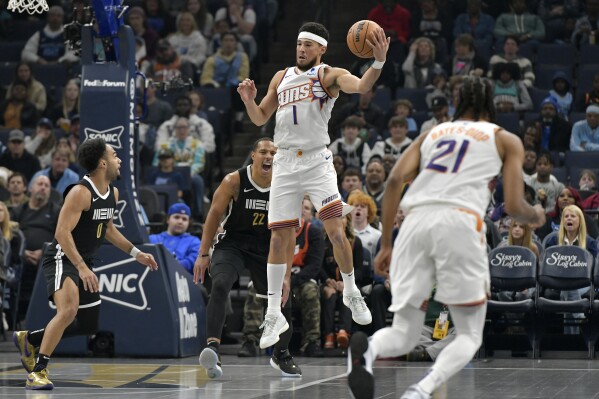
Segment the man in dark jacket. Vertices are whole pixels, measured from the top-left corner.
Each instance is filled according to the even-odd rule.
[[[541,110],[538,122],[540,126],[541,134],[541,148],[551,151],[557,151],[564,152],[569,150],[569,146],[572,129],[570,123],[559,116],[558,113],[559,107],[555,99],[551,97],[547,97],[541,104]]]

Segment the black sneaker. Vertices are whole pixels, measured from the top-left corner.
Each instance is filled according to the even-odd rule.
[[[301,369],[297,365],[294,361],[293,357],[290,355],[288,350],[283,351],[277,357],[274,353],[270,360],[270,363],[273,368],[280,370],[283,377],[301,377],[302,375]]]
[[[374,396],[374,380],[372,372],[372,364],[373,360],[368,350],[369,346],[368,338],[366,334],[362,332],[357,332],[351,337],[348,358],[348,384],[354,399],[372,399]]]
[[[304,350],[304,355],[308,357],[323,357],[324,353],[319,343],[317,342],[310,342],[306,347]]]
[[[250,341],[245,341],[242,345],[240,350],[237,352],[237,356],[240,357],[256,357],[257,355],[257,346],[254,342]]]
[[[432,361],[432,360],[428,353],[425,349],[421,348],[416,348],[409,352],[406,356],[406,361],[411,362],[419,362]]]

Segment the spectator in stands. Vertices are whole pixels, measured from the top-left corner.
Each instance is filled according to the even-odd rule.
[[[168,211],[166,223],[167,229],[161,233],[155,234],[149,236],[150,242],[156,244],[161,243],[175,257],[179,264],[187,270],[191,274],[193,274],[193,268],[199,249],[201,242],[199,238],[186,232],[189,227],[191,215],[191,209],[184,203],[175,203],[170,206]]]
[[[599,105],[594,104],[587,107],[586,112],[586,119],[575,123],[572,129],[572,133],[570,141],[570,151],[599,151]]]
[[[27,90],[27,100],[35,106],[39,112],[44,112],[47,106],[47,99],[46,90],[43,84],[36,80],[32,73],[30,64],[26,62],[19,62],[15,69],[15,77],[13,82],[21,82],[26,84]],[[12,92],[12,87],[13,83],[11,83],[6,90],[6,98],[8,99]]]
[[[540,254],[539,252],[539,248],[532,239],[534,234],[533,229],[529,225],[521,223],[513,219],[511,222],[508,235],[507,240],[503,240],[497,247],[514,246],[519,246],[524,247],[529,249],[539,258]]]
[[[580,14],[580,1],[576,0],[544,0],[539,2],[537,14],[541,17],[546,31],[546,36],[547,42],[552,43],[554,42],[559,43],[569,42],[572,34],[576,19]]]
[[[503,13],[497,18],[494,30],[494,34],[498,42],[502,42],[506,36],[517,36],[519,44],[528,43],[534,46],[545,38],[545,27],[541,18],[537,15],[529,13],[527,7],[526,0],[510,0],[511,13]]]
[[[147,112],[146,117],[142,120],[146,123],[158,129],[163,123],[172,118],[173,114],[172,106],[166,101],[161,99],[156,96],[156,89],[150,84],[147,89]]]
[[[441,65],[435,62],[435,44],[429,38],[423,37],[418,37],[410,46],[409,53],[402,66],[402,69],[405,75],[404,88],[424,88],[432,83],[433,74],[442,70]]]
[[[568,117],[572,109],[573,97],[572,93],[570,92],[571,88],[571,83],[565,72],[559,71],[554,74],[552,81],[553,88],[550,92],[550,96],[554,98],[558,105],[559,109],[558,113],[566,122],[569,118]]]
[[[232,31],[228,20],[224,19],[218,21],[214,23],[213,33],[210,41],[208,47],[208,54],[211,55],[215,53],[220,48],[221,44],[221,37],[224,33]],[[243,45],[238,41],[236,49],[238,51],[247,53]]]
[[[158,129],[156,141],[156,148],[157,150],[172,137],[175,132],[175,125],[179,118],[187,118],[191,136],[199,140],[207,153],[213,153],[216,146],[214,132],[213,128],[207,120],[203,119],[196,115],[191,113],[192,106],[190,98],[183,94],[175,100],[175,114],[168,120],[163,123]]]
[[[328,236],[325,231],[324,253],[323,260],[319,278],[323,283],[321,291],[322,315],[322,330],[325,338],[324,349],[332,349],[336,346],[343,349],[347,348],[352,330],[352,322],[351,311],[343,304],[342,295],[344,286],[341,277],[339,269],[334,257],[332,245]],[[364,279],[364,274],[362,269],[363,259],[363,250],[361,240],[354,233],[351,222],[351,217],[348,213],[342,220],[345,234],[352,248],[352,257],[355,270],[356,285],[361,286]],[[339,319],[338,323],[339,327],[337,333],[335,333],[335,311],[338,311]]]
[[[205,4],[205,0],[186,0],[184,5],[183,10],[191,13],[195,20],[198,29],[203,35],[207,39],[211,37],[214,23],[214,19],[212,15],[208,10]]]
[[[546,211],[549,212],[554,208],[554,204],[560,193],[564,188],[564,184],[560,182],[551,174],[554,164],[551,154],[547,151],[543,151],[537,156],[536,169],[536,173],[530,177],[525,175],[524,178],[525,183],[532,187],[535,191],[537,198]]]
[[[350,193],[347,203],[355,208],[351,211],[352,219],[352,226],[356,235],[362,241],[363,247],[369,250],[371,257],[370,264],[374,264],[373,262],[376,255],[376,250],[377,244],[382,234],[379,230],[370,225],[375,221],[377,214],[377,208],[374,200],[367,194],[361,191],[354,191]]]
[[[354,167],[365,172],[365,167],[371,156],[371,150],[368,144],[362,138],[358,137],[360,130],[363,126],[362,121],[356,116],[348,116],[341,126],[342,136],[329,145],[329,149],[333,155],[341,155],[344,159],[348,167]]]
[[[205,38],[199,30],[192,14],[188,12],[180,12],[176,18],[176,32],[168,36],[168,40],[173,48],[177,53],[181,60],[189,62],[194,65],[195,69],[199,70],[206,59],[207,55],[207,48],[208,44]]]
[[[491,46],[493,42],[493,33],[495,21],[494,21],[493,17],[483,12],[481,6],[482,0],[467,0],[467,13],[463,13],[458,15],[454,22],[453,35],[456,38],[463,34],[470,34],[476,42],[484,42],[487,47]]]
[[[175,31],[174,19],[166,8],[164,3],[160,0],[143,0],[143,7],[147,17],[147,26],[159,34],[159,36],[163,38]]]
[[[538,122],[539,123],[541,143],[541,148],[547,150],[564,152],[568,150],[571,142],[571,138],[572,128],[569,122],[560,117],[558,113],[559,106],[553,97],[547,97],[541,104],[541,110]]]
[[[335,169],[337,176],[337,182],[339,189],[340,193],[341,191],[341,183],[343,175],[346,169],[346,164],[344,158],[340,155],[338,154],[333,156],[333,165]]]
[[[459,92],[463,84],[463,76],[451,76],[449,80],[449,89],[452,95],[448,98],[449,102],[449,108],[448,115],[453,116],[457,107],[457,104],[459,96]]]
[[[78,150],[81,141],[80,138],[80,117],[77,113],[71,117],[68,127],[68,136],[65,138],[63,137],[62,139],[66,139],[68,146],[70,150],[74,157]],[[71,158],[71,162],[73,162],[74,158]],[[60,139],[59,144],[60,146]]]
[[[11,86],[11,91],[8,96],[7,99],[0,104],[0,126],[6,128],[21,129],[34,127],[39,117],[39,113],[34,104],[28,101],[27,96],[27,86],[25,82],[16,81]]]
[[[427,90],[433,89],[427,93],[425,100],[428,108],[431,108],[432,104],[432,99],[436,97],[443,97],[447,99],[450,97],[450,90],[448,84],[448,78],[447,73],[443,70],[433,72],[432,80],[432,84],[426,87]]]
[[[505,113],[531,111],[533,108],[533,104],[527,89],[524,83],[520,78],[519,66],[515,63],[512,62],[508,63],[498,63],[493,66],[493,101],[497,111]]]
[[[372,87],[369,91],[360,94],[357,102],[353,101],[342,106],[336,114],[331,119],[330,124],[333,137],[337,137],[338,133],[342,127],[343,122],[350,116],[354,116],[360,119],[361,127],[367,130],[368,136],[375,138],[382,133],[385,127],[385,112],[377,105],[373,102],[376,92],[376,87]],[[367,141],[366,137],[361,138]]]
[[[256,13],[252,8],[245,5],[243,0],[227,0],[228,6],[220,8],[216,13],[214,19],[215,23],[221,20],[226,19],[229,23],[231,31],[235,32],[239,37],[239,38],[245,47],[251,62],[257,54],[257,45],[252,33],[256,24]]]
[[[552,232],[558,231],[563,216],[563,212],[567,206],[574,205],[581,208],[582,204],[580,194],[574,187],[564,187],[560,192],[558,197],[554,203],[554,207],[547,215],[547,220],[545,225],[537,229],[536,234],[542,239]],[[593,238],[597,238],[599,234],[599,229],[593,220],[589,215],[584,214],[583,218],[585,222],[586,229],[589,235]]]
[[[30,198],[26,195],[27,189],[27,180],[23,174],[19,172],[15,172],[8,178],[7,185],[7,189],[10,195],[8,199],[4,201],[9,209],[16,207],[28,202]]]
[[[580,174],[579,179],[579,187],[580,191],[588,191],[593,192],[597,191],[597,177],[594,171],[590,169],[583,169]]]
[[[571,42],[578,47],[583,44],[596,44],[599,40],[599,0],[586,0],[586,13],[576,21],[573,33],[572,32]]]
[[[375,156],[367,164],[363,190],[367,194],[375,201],[377,212],[377,216],[380,217],[380,213],[385,186],[386,174],[382,158]]]
[[[431,106],[433,117],[423,123],[420,131],[420,135],[426,133],[439,124],[450,120],[448,113],[448,100],[444,97],[440,96],[432,99]]]
[[[525,126],[522,135],[522,140],[525,151],[530,150],[535,153],[535,160],[532,164],[528,164],[528,169],[525,170],[525,173],[529,174],[533,174],[535,169],[536,157],[536,153],[540,151],[541,140],[540,123],[537,121],[528,121]],[[526,164],[526,153],[525,155],[525,166]],[[531,171],[531,173],[527,172]]]
[[[569,205],[563,209],[559,229],[559,234],[549,238],[545,245],[545,249],[555,245],[575,245],[587,250],[592,254],[593,258],[597,258],[598,252],[597,241],[589,236],[591,230],[587,230],[589,226],[586,224],[584,214],[580,208],[576,205]],[[572,301],[581,299],[581,295],[588,291],[588,287],[580,289],[563,291],[560,292],[560,299],[565,300]],[[579,330],[577,326],[564,326],[564,333],[569,335],[578,334]],[[565,313],[563,317],[567,319],[576,318],[581,319],[585,317],[583,313]]]
[[[0,157],[0,166],[3,166],[13,171],[22,173],[29,182],[34,174],[41,169],[39,159],[25,150],[24,141],[25,136],[23,131],[15,129],[9,133],[7,149]]]
[[[408,133],[413,133],[418,131],[418,127],[416,121],[411,117],[413,110],[413,105],[410,100],[404,99],[398,99],[393,102],[391,109],[392,113],[391,117],[397,116],[405,119],[408,125]]]
[[[47,25],[42,29],[31,36],[23,49],[21,56],[22,61],[32,63],[42,64],[55,63],[74,63],[79,61],[79,57],[75,55],[73,51],[66,49],[64,32],[63,28],[64,16],[64,10],[59,6],[55,5],[50,8],[47,15]]]
[[[408,131],[408,123],[405,118],[398,116],[394,116],[389,121],[388,126],[390,137],[382,141],[378,141],[373,148],[371,156],[379,156],[382,160],[387,153],[391,155],[398,160],[401,155],[407,148],[411,144],[412,140],[407,137]]]
[[[18,223],[25,237],[25,251],[23,271],[21,282],[21,290],[18,321],[23,319],[27,310],[44,244],[53,240],[58,219],[60,207],[50,200],[50,192],[51,188],[50,181],[47,176],[39,176],[30,184],[30,198],[28,202],[12,209],[11,219]]]
[[[491,248],[495,248],[501,240],[501,234],[508,233],[512,222],[512,217],[508,215],[505,209],[505,204],[503,201],[503,193],[501,190],[501,196],[495,203],[494,209],[485,217],[485,221],[487,224],[487,242]],[[536,197],[535,190],[524,182],[524,196],[526,200],[530,205],[534,205],[536,201]],[[502,181],[498,180],[496,187],[502,189]],[[498,241],[493,238],[496,232],[499,237]],[[496,189],[494,195],[496,198],[498,189]]]
[[[469,34],[462,34],[455,39],[454,44],[454,56],[448,60],[445,69],[450,72],[451,76],[459,75],[463,76],[470,75],[482,76],[486,73],[487,67],[486,61],[476,53],[474,38]]]
[[[25,136],[25,150],[39,158],[41,167],[45,168],[50,165],[52,157],[52,152],[56,149],[57,140],[53,130],[54,127],[51,121],[47,118],[41,118],[37,123],[35,134],[34,136]]]
[[[161,39],[157,42],[155,59],[148,64],[144,72],[155,81],[159,82],[166,81],[179,77],[185,81],[194,78],[194,67],[192,63],[180,57],[167,39]]]
[[[208,116],[204,110],[204,106],[205,102],[204,96],[199,90],[195,90],[188,93],[188,97],[190,98],[191,102],[191,106],[190,115],[196,115],[203,119],[208,120]]]
[[[152,185],[176,185],[178,188],[177,194],[179,198],[183,198],[184,178],[180,172],[175,169],[174,151],[169,148],[162,148],[157,155],[158,161],[157,169],[152,171],[148,176],[145,183]]]
[[[133,30],[136,37],[142,38],[145,44],[146,54],[149,59],[153,59],[155,57],[156,49],[156,45],[160,37],[158,33],[150,27],[148,25],[145,11],[140,6],[136,6],[129,9],[126,19]]]
[[[64,150],[57,149],[52,152],[51,166],[39,171],[33,176],[32,181],[35,181],[38,176],[42,175],[48,177],[51,183],[51,187],[56,190],[62,195],[67,187],[70,185],[75,184],[79,181],[79,175],[70,169],[68,168],[69,164],[69,159],[70,153]]]
[[[398,40],[405,45],[410,37],[410,25],[411,13],[405,8],[398,4],[393,0],[380,0],[378,5],[374,7],[369,11],[367,19],[375,22],[385,30],[385,35],[391,38],[392,41]]]
[[[324,251],[324,242],[322,230],[318,226],[302,221],[301,227],[297,228],[295,249],[291,271],[291,289],[297,301],[292,302],[293,307],[299,305],[302,316],[302,337],[300,350],[306,356],[318,357],[322,356],[320,323],[321,316],[320,301],[320,289],[318,281],[323,263]]]
[[[592,90],[589,91],[583,94],[585,95],[581,98],[581,102],[579,105],[579,109],[586,109],[590,105],[594,104],[599,106],[599,74],[596,74],[593,79]],[[577,89],[581,90],[582,88]]]
[[[75,115],[79,115],[79,106],[80,94],[79,81],[76,79],[70,79],[65,86],[63,92],[61,103],[54,107],[48,114],[48,118],[58,127],[62,128],[65,132],[69,132],[69,127],[71,122],[71,118]]]
[[[527,87],[533,87],[535,79],[535,75],[533,71],[533,67],[531,61],[524,57],[518,56],[519,44],[519,39],[514,36],[506,36],[504,40],[503,51],[504,51],[503,55],[496,54],[492,56],[489,62],[489,70],[487,73],[487,77],[492,77],[495,64],[513,62],[519,65],[521,78],[526,86]]]
[[[353,167],[348,167],[343,174],[341,182],[341,194],[344,200],[347,200],[348,196],[355,190],[362,191],[362,176],[361,172],[357,169]]]
[[[190,166],[192,189],[194,193],[194,215],[200,221],[203,213],[204,181],[200,173],[204,170],[205,162],[205,149],[202,141],[190,134],[190,120],[184,117],[178,117],[173,127],[175,131],[173,135],[165,143],[161,143],[156,153],[153,166],[158,166],[160,150],[168,148],[173,151],[176,166]]]
[[[536,172],[537,150],[533,147],[529,146],[525,144],[524,149],[525,147],[525,153],[523,166],[523,170],[524,174],[528,176],[532,176]],[[528,132],[531,128],[535,129],[537,128],[533,125],[527,129]]]
[[[385,175],[389,177],[389,175],[397,160],[396,161],[395,157],[390,154],[385,154],[383,157],[383,163],[385,170]]]
[[[431,40],[435,46],[432,53],[435,59],[442,65],[448,52],[448,44],[452,39],[451,33],[452,21],[450,17],[444,10],[439,7],[438,0],[419,0],[419,7],[412,14],[410,31],[412,37],[420,38],[425,37]]]

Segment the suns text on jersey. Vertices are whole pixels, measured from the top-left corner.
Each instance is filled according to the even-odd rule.
[[[311,83],[307,83],[286,89],[280,92],[278,95],[279,106],[281,107],[291,103],[297,102],[311,97]]]

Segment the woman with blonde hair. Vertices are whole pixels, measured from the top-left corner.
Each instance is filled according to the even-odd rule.
[[[80,96],[79,79],[70,79],[66,84],[63,91],[62,100],[49,114],[49,119],[57,126],[63,129],[65,132],[69,131],[71,117],[79,114],[79,104]]]
[[[433,83],[433,77],[443,71],[442,66],[435,62],[435,58],[436,50],[435,45],[431,39],[424,37],[419,37],[410,45],[409,54],[402,65],[402,69],[405,75],[404,88],[425,88]]]
[[[513,219],[512,220],[509,228],[507,240],[503,241],[497,247],[506,246],[519,246],[527,248],[531,250],[538,258],[540,255],[539,249],[533,240],[533,231],[530,225],[521,223]]]
[[[192,63],[197,70],[202,66],[207,56],[207,50],[208,48],[206,39],[198,29],[194,16],[189,11],[185,11],[178,14],[176,20],[176,25],[177,31],[169,36],[168,40],[181,59]]]

